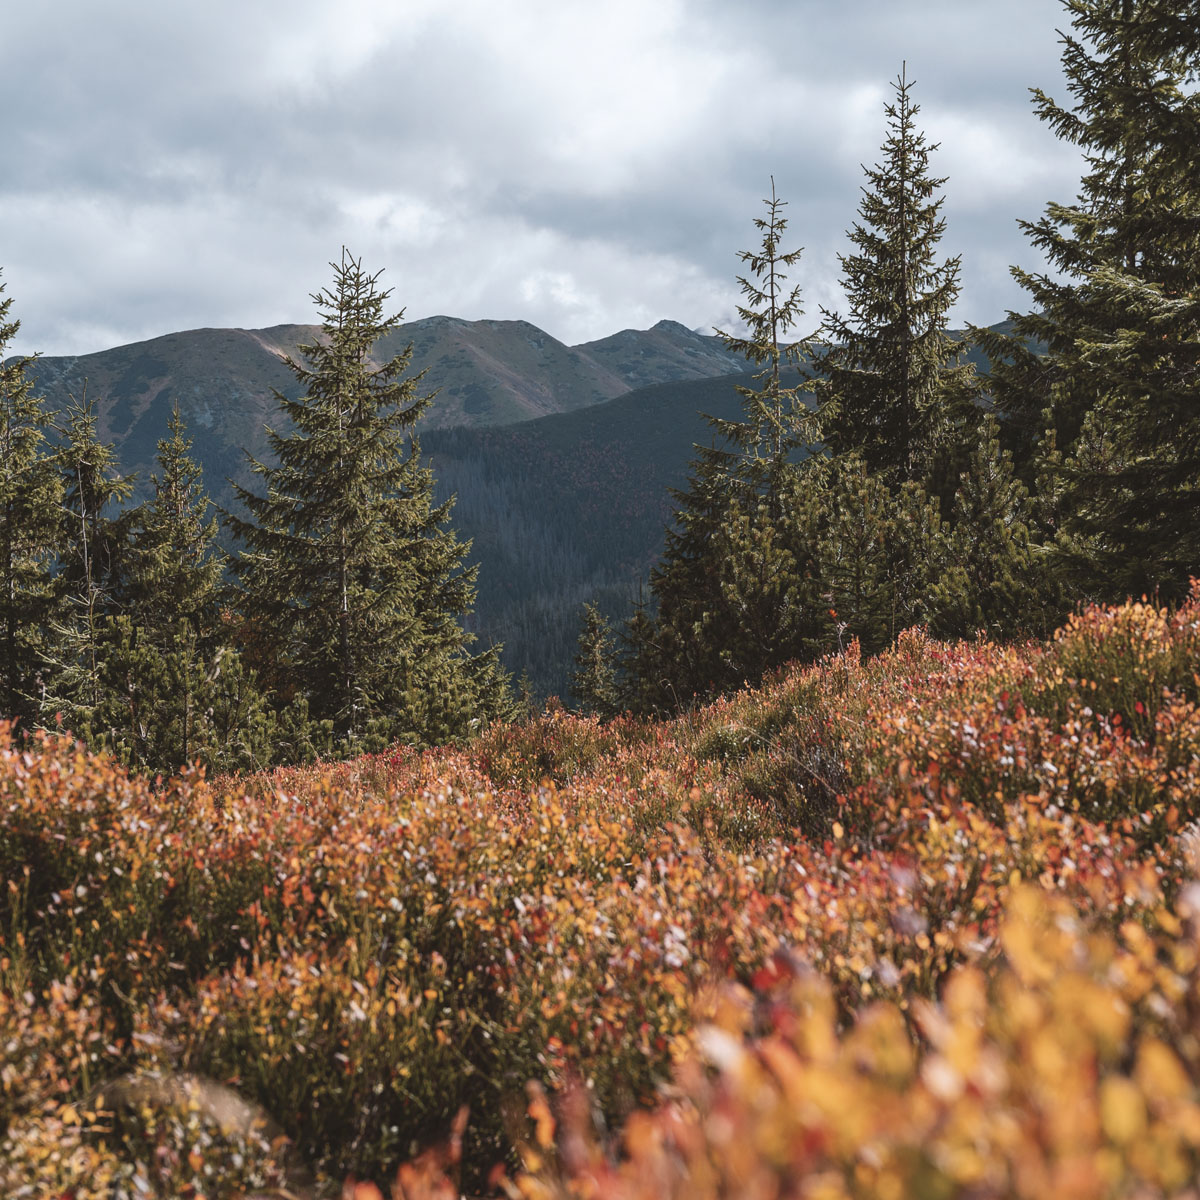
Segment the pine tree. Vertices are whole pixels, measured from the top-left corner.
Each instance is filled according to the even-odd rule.
[[[818,567],[822,533],[828,518],[827,472],[823,461],[816,459],[797,467],[789,465],[774,512],[765,497],[752,512],[733,512],[714,542],[714,557],[718,584],[729,620],[728,629],[718,647],[720,690],[728,690],[758,681],[764,674],[793,659],[812,659],[828,649],[828,606],[823,602]]]
[[[873,653],[887,647],[904,629],[928,621],[932,585],[942,574],[945,537],[937,502],[916,482],[890,483],[884,473],[870,471],[861,455],[851,453],[837,457],[829,466],[824,490],[825,518],[816,555],[816,572],[832,617],[847,638],[857,638],[864,652]]]
[[[771,198],[764,200],[766,215],[753,221],[761,236],[759,248],[739,254],[749,271],[737,279],[746,302],[737,309],[748,331],[743,337],[717,331],[731,350],[741,353],[758,368],[753,387],[737,387],[743,404],[741,420],[708,419],[714,434],[713,445],[698,448],[687,489],[672,493],[677,504],[674,526],[667,531],[664,556],[650,575],[655,614],[627,634],[634,691],[642,707],[666,709],[743,684],[793,654],[786,633],[782,637],[774,608],[780,592],[795,593],[791,577],[767,580],[760,569],[769,546],[772,568],[783,569],[788,558],[778,555],[770,529],[783,518],[782,499],[797,458],[807,441],[809,413],[803,399],[804,382],[788,383],[789,370],[798,366],[802,343],[787,337],[802,313],[800,288],[787,286],[787,271],[799,261],[802,250],[782,250],[787,222],[772,179]],[[773,628],[767,645],[753,632]]]
[[[782,212],[787,203],[777,196],[772,177],[770,198],[763,201],[768,214],[753,221],[762,238],[758,249],[740,252],[739,258],[749,267],[749,275],[736,277],[745,302],[736,309],[748,332],[743,336],[716,330],[728,350],[741,355],[756,366],[755,387],[738,386],[743,412],[740,422],[708,418],[716,435],[729,447],[724,463],[733,476],[734,491],[748,492],[752,501],[765,494],[771,512],[777,512],[777,492],[792,453],[807,444],[808,411],[802,399],[803,383],[785,385],[786,368],[799,366],[802,342],[785,340],[803,312],[799,285],[787,288],[787,270],[799,263],[803,248],[785,252],[781,247],[788,223]]]
[[[640,582],[632,614],[619,632],[617,662],[621,687],[621,706],[624,710],[640,713],[649,713],[668,709],[673,699],[666,691],[670,686],[669,679],[662,669],[666,660],[660,645],[658,626],[650,610],[650,603]]]
[[[231,631],[221,619],[219,597],[223,562],[216,545],[218,522],[207,514],[211,504],[203,488],[201,467],[190,457],[191,444],[177,407],[168,422],[168,437],[159,441],[157,459],[162,472],[151,477],[153,496],[121,517],[129,539],[121,583],[121,611],[102,630],[104,699],[93,720],[95,735],[127,764],[145,770],[175,770],[187,763],[200,762],[213,771],[266,765],[270,757],[263,700],[229,638]]]
[[[208,512],[212,505],[204,489],[201,468],[190,456],[191,443],[177,405],[168,421],[168,436],[158,442],[157,461],[162,473],[151,475],[152,497],[126,514],[123,521],[130,534],[130,546],[124,571],[124,608],[133,615],[137,624],[159,636],[169,636],[182,621],[188,623],[201,637],[209,633],[217,617],[218,592],[224,564],[216,543],[219,521]]]
[[[962,475],[956,496],[944,570],[933,584],[931,599],[933,629],[943,637],[969,637],[980,631],[997,640],[1022,635],[1048,635],[1064,614],[1063,598],[1047,559],[1048,547],[1036,544],[1031,532],[1035,525],[1035,505],[1026,487],[1015,475],[1011,454],[1000,446],[999,423],[991,414],[985,420],[978,443]]]
[[[1018,340],[1045,345],[1046,357],[1037,360],[1025,346],[993,337],[979,339],[997,363],[989,385],[1003,409],[1012,444],[1029,456],[1041,442],[1044,476],[1052,460],[1062,560],[1083,593],[1106,599],[1158,589],[1164,598],[1184,593],[1189,575],[1200,571],[1200,276],[1199,97],[1194,87],[1200,61],[1200,3],[1159,0],[1068,0],[1074,31],[1063,39],[1063,66],[1072,100],[1069,107],[1035,89],[1038,114],[1058,136],[1081,148],[1088,165],[1074,204],[1049,203],[1041,220],[1021,224],[1051,268],[1046,273],[1012,271],[1032,300],[1033,312],[1013,316]]]
[[[733,453],[715,445],[699,449],[686,490],[671,492],[677,506],[673,526],[667,529],[663,556],[650,572],[651,605],[639,609],[639,620],[626,631],[630,647],[629,666],[639,709],[668,711],[688,701],[694,695],[708,695],[719,688],[719,648],[732,636],[732,615],[725,603],[714,568],[716,541],[737,507],[729,485]]]
[[[615,715],[619,707],[619,691],[616,670],[616,649],[609,623],[594,603],[587,603],[584,607],[582,623],[573,662],[575,669],[570,678],[571,693],[584,713],[606,719]]]
[[[131,495],[134,480],[120,472],[113,447],[98,440],[97,420],[92,402],[85,395],[80,401],[73,398],[65,414],[66,422],[58,431],[63,443],[56,458],[62,484],[63,502],[60,513],[62,550],[56,582],[58,615],[52,620],[53,642],[44,655],[49,683],[41,698],[43,720],[60,718],[80,737],[91,737],[95,713],[106,697],[103,678],[105,625],[119,610],[119,575],[125,543],[124,527],[112,510]]]
[[[433,505],[431,471],[422,464],[413,427],[431,399],[417,394],[418,377],[407,377],[412,348],[377,366],[372,357],[379,340],[399,324],[401,314],[383,315],[388,295],[354,258],[344,253],[331,286],[312,296],[322,317],[321,335],[287,363],[304,391],[296,401],[276,395],[290,431],[269,433],[275,464],[251,462],[264,487],[263,494],[236,488],[252,519],[229,516],[229,523],[245,548],[235,567],[241,581],[244,612],[268,653],[263,663],[281,701],[292,693],[336,749],[394,739],[427,740],[460,735],[503,704],[507,692],[494,650],[471,658],[461,620],[473,601],[474,571],[462,567],[466,549],[445,526],[450,504]]]
[[[39,711],[36,696],[43,655],[47,650],[45,633],[54,595],[52,570],[60,529],[61,485],[46,446],[47,419],[26,372],[29,359],[14,357],[5,362],[5,350],[20,329],[19,321],[7,319],[13,299],[4,297],[4,285],[0,282],[0,717],[33,720]]]
[[[929,158],[937,145],[927,145],[915,122],[920,109],[911,99],[912,82],[902,73],[895,83],[895,102],[885,106],[888,128],[879,165],[867,170],[857,221],[847,235],[856,250],[840,257],[848,303],[847,316],[822,308],[827,345],[814,356],[819,417],[825,443],[833,454],[860,453],[869,472],[887,471],[893,481],[916,480],[952,497],[960,450],[970,441],[977,390],[971,366],[958,364],[961,349],[947,334],[947,316],[959,292],[959,257],[937,260],[937,249],[944,232],[943,199],[936,194],[946,180],[929,176]]]
[[[531,721],[537,714],[537,703],[532,681],[527,670],[523,669],[516,682],[514,702],[516,711],[513,719],[523,721]]]

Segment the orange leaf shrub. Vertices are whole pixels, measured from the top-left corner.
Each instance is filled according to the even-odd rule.
[[[585,1102],[567,1100],[556,1155],[537,1143],[524,1146],[525,1169],[506,1185],[509,1196],[545,1199],[652,1200],[715,1198],[975,1196],[1090,1200],[1098,1196],[1191,1196],[1200,1166],[1200,937],[1200,885],[1192,884],[1176,911],[1157,909],[1155,934],[1134,923],[1114,932],[1087,920],[1069,903],[1028,885],[1013,891],[1000,932],[1005,958],[989,976],[967,965],[949,975],[939,1001],[922,1001],[914,1012],[920,1040],[914,1045],[900,1010],[886,1003],[866,1006],[851,1027],[840,1030],[829,985],[812,971],[786,982],[771,1005],[748,991],[727,985],[715,996],[695,1054],[681,1063],[661,1105],[627,1120],[615,1154],[595,1136]]]
[[[176,1115],[92,1117],[97,1091],[122,1078],[204,1077],[264,1111],[321,1178],[386,1181],[469,1104],[461,1157],[469,1185],[513,1151],[504,1113],[532,1079],[554,1096],[576,1078],[605,1122],[666,1145],[660,1117],[639,1116],[698,1054],[739,1043],[738,1061],[816,1070],[790,1037],[803,1024],[836,1057],[874,1045],[913,1121],[952,1079],[934,1054],[934,1019],[963,979],[1023,980],[1022,929],[1036,948],[1054,933],[1022,915],[1019,885],[1034,884],[1057,919],[1089,931],[1072,941],[1119,964],[1133,1062],[1152,1033],[1189,1072],[1193,1058],[1171,1030],[1187,1005],[1157,974],[1160,962],[1190,981],[1171,903],[1180,889],[1188,827],[1200,817],[1200,728],[1195,684],[1200,594],[1173,614],[1137,604],[1083,612],[1048,645],[942,644],[915,630],[869,661],[851,651],[669,721],[595,722],[556,712],[446,751],[399,750],[344,763],[209,781],[194,773],[156,787],[62,737],[0,738],[0,1167],[14,1181],[35,1165],[41,1194],[68,1195],[86,1173],[214,1194],[278,1176],[269,1147],[239,1149],[245,1170],[222,1172],[216,1135],[201,1137]],[[932,1126],[897,1136],[897,1158],[830,1167],[857,1136],[875,1137],[866,1117],[816,1135],[780,1111],[762,1116],[779,1145],[738,1137],[736,1151],[796,1169],[795,1138],[841,1188],[924,1187],[915,1166]],[[1135,1103],[1136,1071],[1101,1059],[1079,1085],[1097,1123],[1088,1163],[1123,1156],[1102,1178],[1130,1178],[1132,1130],[1157,1128],[1154,1105]],[[992,1063],[1034,1050],[987,1024]],[[698,1018],[698,999],[716,990],[742,1017]],[[887,1098],[818,1076],[857,1104]],[[939,1159],[930,1180],[959,1179]],[[1065,1051],[1064,1073],[1088,1066]],[[531,1170],[528,1188],[552,1186]]]

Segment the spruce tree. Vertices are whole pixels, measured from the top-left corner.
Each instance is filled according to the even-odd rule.
[[[827,473],[823,461],[816,459],[800,465],[788,464],[774,510],[765,497],[753,511],[734,511],[714,542],[714,558],[718,584],[729,620],[727,632],[717,647],[722,691],[758,681],[764,674],[793,659],[810,659],[828,649],[829,619],[818,572],[821,537],[828,518]]]
[[[971,366],[959,364],[961,349],[947,334],[947,317],[959,291],[959,256],[939,260],[937,251],[945,229],[940,190],[946,180],[929,175],[929,159],[938,146],[927,144],[915,121],[920,109],[911,98],[912,83],[903,72],[894,84],[895,101],[885,106],[887,129],[880,164],[867,170],[857,221],[848,233],[854,252],[840,256],[849,309],[845,315],[823,308],[825,347],[814,356],[819,418],[824,442],[834,455],[858,453],[870,472],[887,471],[893,482],[912,480],[926,483],[945,497],[952,496],[962,450],[970,441],[977,390]]]
[[[777,492],[793,452],[807,444],[808,410],[803,401],[803,383],[786,384],[787,368],[799,368],[802,341],[786,339],[803,312],[799,285],[788,288],[786,270],[797,265],[804,250],[783,251],[782,245],[788,222],[782,212],[787,203],[777,196],[772,176],[770,198],[763,201],[767,216],[753,219],[762,239],[757,249],[740,252],[739,258],[749,267],[749,274],[736,278],[745,301],[736,309],[747,330],[744,336],[716,330],[728,350],[742,355],[757,368],[754,387],[737,386],[742,402],[742,420],[732,421],[709,418],[712,428],[728,449],[724,462],[732,477],[731,494],[741,493],[738,499],[754,501],[763,494],[772,512],[778,512]]]
[[[930,600],[932,627],[942,637],[969,637],[981,631],[998,640],[1023,635],[1047,636],[1064,614],[1063,598],[1048,560],[1049,549],[1034,540],[1035,504],[1026,486],[1015,475],[1011,453],[1001,448],[998,420],[990,414],[984,421],[980,438],[959,481],[944,569],[933,582]]]
[[[121,472],[112,446],[99,440],[94,406],[85,394],[79,401],[72,398],[58,432],[62,444],[56,457],[62,488],[59,567],[56,582],[57,600],[52,642],[43,656],[49,683],[40,698],[43,720],[60,719],[80,737],[92,737],[95,716],[106,695],[103,676],[105,623],[119,612],[120,569],[126,540],[123,526],[114,509],[132,493],[133,479]]]
[[[1031,296],[1032,312],[1014,317],[1016,342],[980,334],[980,341],[996,362],[990,386],[1004,412],[1011,443],[1029,457],[1040,447],[1040,471],[1054,489],[1061,560],[1083,595],[1109,599],[1156,589],[1166,598],[1184,593],[1189,575],[1200,572],[1200,214],[1200,98],[1195,89],[1200,53],[1200,3],[1158,0],[1068,0],[1073,29],[1063,40],[1063,65],[1071,101],[1066,105],[1035,89],[1038,116],[1059,136],[1083,150],[1087,168],[1074,203],[1049,203],[1041,220],[1021,224],[1051,268],[1042,274],[1013,268],[1014,275]],[[1047,354],[1037,359],[1028,346],[1041,343]]]
[[[630,646],[629,673],[636,682],[636,708],[668,711],[698,695],[708,695],[724,685],[719,666],[720,647],[732,636],[732,614],[726,605],[715,570],[717,540],[738,506],[730,482],[734,453],[715,444],[698,449],[687,488],[671,492],[677,505],[673,525],[666,530],[664,555],[650,572],[651,604],[640,607],[625,635]]]
[[[418,377],[407,376],[412,348],[377,366],[373,357],[380,339],[399,324],[401,315],[383,314],[390,293],[345,252],[329,287],[312,296],[322,318],[321,334],[286,362],[304,393],[295,401],[276,395],[290,429],[269,432],[274,463],[251,462],[264,491],[236,488],[250,519],[230,515],[229,524],[245,548],[235,566],[241,584],[243,608],[278,697],[291,694],[323,733],[325,747],[343,750],[393,739],[434,740],[461,734],[503,705],[507,690],[493,650],[472,658],[461,621],[473,601],[474,571],[462,566],[466,549],[445,525],[450,505],[434,506],[431,471],[423,465],[413,427],[432,397],[417,394]]]
[[[219,604],[223,559],[216,546],[218,524],[203,486],[201,467],[190,457],[191,443],[177,407],[168,422],[168,436],[159,441],[157,459],[162,472],[151,477],[153,496],[121,517],[128,539],[120,593],[122,611],[103,629],[105,698],[92,723],[98,737],[127,764],[146,770],[173,770],[197,761],[214,771],[266,765],[269,760],[268,727],[262,699],[231,640],[232,628],[222,617]]]
[[[5,351],[20,328],[20,322],[8,319],[13,298],[4,296],[5,285],[0,281],[0,718],[36,719],[38,679],[48,647],[46,641],[47,624],[54,596],[53,565],[60,532],[61,484],[47,446],[47,419],[26,371],[29,360],[21,357],[6,358]]]
[[[861,455],[851,453],[839,456],[828,465],[823,498],[827,516],[822,523],[815,570],[830,617],[847,637],[857,638],[864,652],[874,653],[888,646],[902,630],[929,620],[931,588],[943,571],[945,534],[937,503],[917,482],[891,483],[885,473],[870,471]]]
[[[790,577],[766,580],[759,567],[769,545],[773,568],[784,570],[788,559],[778,556],[771,529],[783,517],[782,498],[797,458],[808,439],[808,410],[803,399],[804,381],[792,382],[803,344],[788,335],[802,313],[800,288],[787,286],[788,272],[799,261],[802,250],[783,250],[787,222],[772,179],[771,197],[764,200],[766,215],[753,220],[761,239],[758,247],[738,255],[749,271],[737,279],[745,302],[737,310],[747,329],[744,336],[717,331],[729,348],[742,354],[758,368],[752,387],[738,386],[742,407],[741,420],[708,419],[715,437],[710,447],[698,447],[687,488],[673,493],[678,506],[673,527],[667,531],[664,555],[650,575],[655,614],[629,631],[634,689],[644,707],[669,708],[734,687],[756,677],[794,652],[775,611],[779,590],[795,592]],[[773,630],[766,643],[752,631]]]
[[[616,669],[616,650],[609,623],[594,603],[587,603],[584,607],[582,623],[573,662],[575,669],[570,678],[571,693],[584,713],[606,719],[615,715],[619,707],[619,690]]]
[[[217,616],[218,591],[223,573],[223,557],[217,549],[218,518],[208,512],[213,506],[204,489],[201,468],[191,456],[191,441],[186,435],[186,428],[177,405],[168,421],[168,436],[159,441],[156,456],[161,473],[151,475],[152,494],[147,501],[126,513],[123,521],[131,536],[124,572],[124,608],[135,616],[136,623],[160,636],[168,636],[184,621],[202,637],[210,632]]]
[[[531,721],[537,714],[537,703],[532,681],[527,670],[523,669],[516,682],[514,700],[514,712],[512,720]]]

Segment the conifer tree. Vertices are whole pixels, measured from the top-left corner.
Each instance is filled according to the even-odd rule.
[[[619,708],[619,691],[616,670],[616,650],[609,623],[594,603],[584,605],[583,619],[573,661],[575,669],[570,678],[571,692],[584,713],[606,719],[615,715]]]
[[[885,473],[870,471],[861,455],[852,453],[837,457],[829,464],[824,491],[825,517],[816,554],[816,570],[831,617],[849,638],[857,638],[864,652],[873,653],[885,648],[905,629],[929,620],[931,586],[942,574],[945,536],[937,502],[916,482],[890,483]]]
[[[523,721],[532,720],[537,714],[537,704],[533,684],[527,669],[523,669],[516,682],[514,700],[515,709],[513,719]]]
[[[5,351],[19,330],[19,321],[8,319],[13,298],[4,296],[4,285],[0,281],[0,718],[35,719],[38,708],[36,695],[43,654],[47,653],[46,630],[54,595],[52,570],[60,533],[61,485],[46,443],[47,419],[26,372],[28,360],[17,356],[7,361]]]
[[[803,383],[786,384],[786,368],[798,368],[803,343],[786,339],[803,312],[799,285],[788,288],[786,270],[797,265],[804,250],[783,251],[782,244],[788,223],[782,212],[787,203],[778,197],[772,177],[770,198],[763,201],[767,216],[753,219],[762,239],[757,249],[740,252],[739,258],[749,267],[748,275],[736,277],[745,301],[736,309],[747,330],[745,336],[716,331],[729,351],[740,354],[757,367],[754,387],[738,386],[743,415],[740,422],[708,418],[715,433],[728,448],[722,461],[733,477],[732,493],[740,491],[752,502],[764,494],[771,512],[777,512],[777,492],[791,454],[808,443],[803,435],[808,423],[808,411],[802,399]]]
[[[1062,562],[1085,595],[1108,599],[1158,589],[1165,598],[1184,593],[1189,575],[1200,571],[1200,215],[1199,159],[1200,100],[1195,87],[1200,61],[1200,5],[1194,0],[1067,0],[1073,31],[1063,39],[1063,65],[1072,102],[1066,105],[1035,89],[1038,115],[1059,136],[1083,150],[1087,168],[1074,203],[1049,203],[1041,220],[1021,224],[1050,266],[1047,272],[1012,271],[1032,300],[1032,312],[1014,317],[1014,341],[978,334],[996,365],[989,385],[1002,408],[1013,446],[1029,457],[1040,444],[1041,474],[1052,476]],[[1045,345],[1044,358],[1031,354],[1029,343]]]
[[[1026,487],[1015,475],[1011,453],[1001,448],[998,420],[989,414],[983,425],[980,439],[961,477],[951,520],[954,528],[947,545],[944,569],[933,582],[930,600],[932,626],[941,637],[969,637],[980,631],[997,640],[1022,635],[1048,635],[1063,615],[1063,598],[1048,560],[1048,547],[1036,543],[1032,535],[1035,524],[1035,505]]]
[[[236,489],[251,518],[229,517],[229,523],[245,548],[236,565],[245,613],[269,653],[264,662],[279,697],[291,692],[324,734],[328,747],[345,749],[394,739],[434,740],[466,733],[472,720],[487,719],[507,697],[495,650],[471,657],[461,620],[473,601],[474,570],[463,568],[465,548],[445,525],[450,505],[433,505],[431,472],[421,461],[413,427],[432,397],[417,395],[418,377],[407,376],[412,347],[378,366],[372,357],[381,338],[399,324],[401,314],[383,315],[389,293],[352,257],[344,253],[331,286],[312,296],[322,317],[321,335],[286,362],[304,391],[296,401],[276,395],[291,429],[269,433],[275,463],[251,462],[264,492]]]
[[[719,687],[719,649],[732,635],[732,614],[726,605],[715,570],[717,543],[722,530],[739,507],[730,483],[734,453],[715,444],[698,449],[687,489],[671,491],[677,506],[673,526],[666,530],[664,555],[650,572],[651,605],[640,607],[625,635],[630,646],[629,673],[636,680],[637,706],[644,710],[670,710],[698,695],[708,695]]]
[[[190,457],[191,443],[177,407],[168,422],[168,436],[159,442],[157,459],[162,472],[151,477],[153,496],[121,517],[129,538],[121,585],[121,613],[108,622],[102,634],[104,699],[92,723],[98,737],[127,764],[146,770],[173,770],[197,760],[214,771],[260,766],[269,762],[268,723],[262,699],[229,636],[231,631],[218,612],[223,560],[216,547],[217,520],[207,514],[211,504],[203,488],[201,467]]]
[[[879,164],[867,170],[857,221],[848,233],[854,252],[840,257],[849,309],[845,316],[822,308],[827,345],[814,356],[820,425],[825,443],[833,454],[859,453],[869,472],[886,471],[894,482],[917,480],[950,497],[957,477],[956,458],[970,439],[977,390],[971,366],[958,364],[961,350],[947,333],[947,316],[959,292],[959,257],[938,260],[937,250],[946,226],[938,191],[946,180],[929,175],[929,158],[937,146],[927,144],[915,121],[920,109],[911,99],[912,84],[903,72],[895,83],[895,101],[885,106],[888,130]]]
[[[759,248],[739,254],[749,271],[737,279],[745,301],[737,310],[748,331],[744,336],[718,332],[730,349],[743,354],[758,368],[753,387],[737,387],[743,404],[741,420],[708,419],[714,434],[713,445],[698,448],[687,489],[672,493],[678,505],[662,559],[650,576],[655,613],[627,635],[631,645],[630,668],[642,705],[665,709],[742,684],[792,654],[774,612],[779,589],[795,591],[789,578],[766,580],[760,568],[769,545],[773,566],[783,570],[771,529],[782,518],[782,498],[796,459],[807,440],[809,414],[803,400],[803,381],[788,382],[799,361],[802,342],[788,337],[802,313],[800,288],[787,286],[787,271],[799,261],[802,251],[782,249],[787,222],[772,179],[771,198],[764,200],[766,215],[753,221],[761,237]],[[750,631],[773,628],[769,647]]]
[[[65,414],[66,422],[58,431],[63,443],[56,457],[63,493],[56,615],[51,624],[54,642],[43,657],[48,669],[48,687],[41,696],[43,719],[60,719],[80,737],[91,737],[96,712],[106,696],[103,678],[105,623],[119,611],[119,573],[124,543],[123,525],[112,509],[130,496],[134,480],[120,472],[113,447],[98,440],[97,420],[92,402],[85,395],[80,401],[73,398]]]
[[[810,659],[829,649],[828,605],[823,602],[818,556],[828,518],[827,475],[824,462],[815,459],[800,465],[790,464],[783,479],[775,512],[764,497],[754,511],[733,511],[714,544],[715,568],[725,612],[729,614],[728,628],[718,646],[720,691],[756,682],[766,673],[793,659]]]
[[[217,616],[218,589],[222,578],[223,560],[216,543],[219,521],[208,512],[212,505],[204,489],[201,468],[190,455],[191,443],[177,405],[168,421],[168,436],[158,442],[157,459],[161,473],[151,476],[152,496],[145,502],[124,515],[130,542],[124,573],[124,608],[135,616],[136,623],[158,635],[168,636],[184,621],[203,637],[210,631]]]

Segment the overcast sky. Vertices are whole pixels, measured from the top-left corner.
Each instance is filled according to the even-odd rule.
[[[405,317],[524,318],[571,344],[670,318],[695,328],[729,323],[736,299],[737,251],[750,247],[771,174],[788,205],[790,244],[806,247],[796,275],[814,328],[819,304],[838,304],[838,254],[856,214],[863,164],[877,162],[890,86],[905,59],[928,138],[942,143],[932,167],[947,178],[945,252],[963,255],[962,290],[954,321],[992,322],[1024,301],[1007,267],[1041,265],[1015,223],[1077,192],[1079,159],[1035,119],[1027,88],[1037,84],[1062,99],[1057,29],[1066,25],[1058,0],[420,0],[208,0],[200,5],[148,0],[43,0],[0,4],[0,269],[22,329],[13,351],[75,354],[203,325],[255,327],[314,319],[309,293],[326,284],[343,243],[384,277]]]

